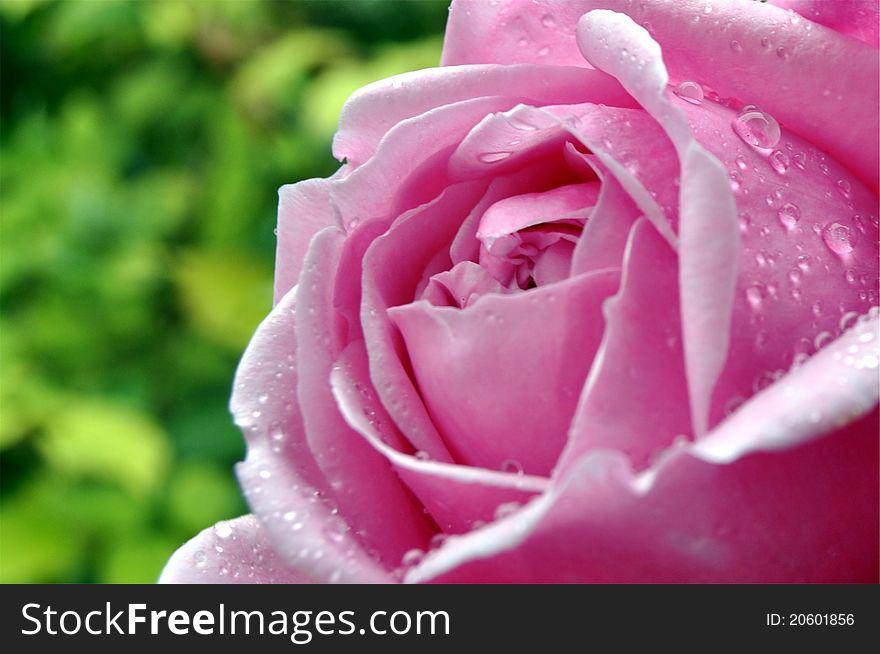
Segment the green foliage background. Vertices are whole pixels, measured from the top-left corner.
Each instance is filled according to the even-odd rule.
[[[445,0],[65,0],[0,0],[0,474],[0,582],[153,582],[173,549],[204,527],[246,511],[230,467],[243,457],[243,443],[226,410],[233,372],[253,329],[270,308],[277,186],[300,179],[331,174],[336,168],[329,146],[342,102],[356,87],[392,74],[437,64],[447,9]]]

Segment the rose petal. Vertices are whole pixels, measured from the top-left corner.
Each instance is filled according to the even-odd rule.
[[[311,579],[286,565],[274,550],[258,520],[252,515],[246,515],[235,519],[221,522],[202,531],[179,548],[168,561],[161,574],[158,583],[171,584],[231,584],[291,583],[295,584],[312,583]]]
[[[584,217],[586,209],[591,208],[596,202],[601,187],[597,182],[561,186],[545,192],[535,193],[526,193],[502,199],[488,208],[481,219],[476,236],[488,247],[494,240],[532,226],[577,215]]]
[[[605,268],[622,267],[623,258],[630,228],[640,214],[639,210],[612,175],[600,165],[593,163],[596,167],[601,180],[601,188],[597,203],[574,250],[570,272],[571,276]],[[567,152],[573,152],[572,156],[585,157],[571,145]]]
[[[449,160],[450,176],[457,179],[489,175],[491,171],[505,173],[558,148],[566,138],[572,137],[588,148],[616,178],[664,237],[676,247],[674,202],[669,201],[670,152],[668,140],[644,112],[604,108],[598,105],[585,104],[562,107],[535,108],[523,105],[506,112],[490,115],[473,128]],[[510,156],[491,162],[490,167],[480,161],[481,154],[495,151],[503,147],[510,151]],[[525,124],[536,126],[527,136],[514,137],[515,126]],[[633,162],[643,162],[637,167],[621,163],[617,158],[624,154],[630,155]],[[507,146],[513,138],[519,138],[519,143]],[[644,186],[648,180],[651,184],[650,191]],[[669,208],[660,207],[659,199]]]
[[[680,435],[691,436],[686,380],[683,363],[677,280],[677,262],[675,254],[645,219],[639,219],[632,228],[624,259],[624,275],[619,292],[604,305],[606,325],[604,337],[575,413],[567,446],[560,460],[558,474],[562,474],[582,459],[585,452],[602,448],[624,452],[635,469],[645,469],[656,453],[669,445]]]
[[[247,441],[247,459],[235,468],[250,506],[260,518],[278,553],[301,575],[316,581],[375,582],[385,579],[385,573],[365,551],[348,525],[338,517],[334,491],[317,465],[309,448],[296,396],[297,371],[294,309],[298,290],[294,289],[285,295],[259,327],[244,354],[236,374],[231,409]],[[315,560],[316,552],[323,558]]]
[[[684,347],[691,411],[695,434],[700,435],[707,429],[712,391],[724,365],[728,347],[739,243],[739,227],[727,172],[719,162],[696,142],[682,111],[668,100],[666,90],[668,78],[659,47],[647,31],[622,14],[596,9],[582,17],[578,24],[577,37],[584,56],[596,66],[614,75],[662,126],[674,144],[681,163],[681,188],[679,214],[680,260],[679,269]],[[626,50],[631,56],[620,56]]]
[[[880,83],[880,58],[874,48],[807,20],[794,20],[787,10],[764,3],[727,0],[661,0],[637,3],[630,0],[586,0],[578,4],[585,11],[599,7],[626,12],[639,24],[650,25],[652,37],[664,47],[664,57],[673,81],[694,80],[710,85],[722,97],[733,98],[744,104],[756,104],[794,132],[798,133],[845,164],[876,192],[878,181],[878,160],[880,156],[880,115],[876,109]]]
[[[725,166],[735,191],[741,236],[727,360],[714,390],[708,424],[714,426],[736,405],[770,382],[781,373],[818,349],[816,345],[841,333],[840,327],[878,302],[878,262],[877,197],[841,165],[813,148],[807,141],[783,128],[777,151],[754,149],[735,136],[730,126],[735,114],[731,109],[709,101],[696,106],[681,101],[680,106],[685,111],[697,137]],[[840,224],[838,237],[831,239],[827,228]],[[848,235],[847,243],[838,239]],[[840,251],[831,250],[829,242]]]
[[[558,152],[552,151],[549,155],[517,168],[508,174],[501,174],[491,177],[487,191],[462,222],[450,248],[450,260],[455,264],[468,260],[475,262],[479,260],[480,242],[476,235],[478,227],[483,215],[488,208],[502,199],[520,194],[547,191],[559,186],[592,179],[596,176],[591,169],[588,174],[580,174],[572,169],[567,162],[558,156]]]
[[[415,449],[424,451],[437,461],[452,461],[451,457],[408,374],[406,349],[399,334],[386,315],[387,307],[411,302],[415,296],[422,272],[438,252],[445,254],[462,219],[485,192],[488,182],[478,181],[453,185],[434,201],[403,215],[388,232],[373,240],[362,260],[363,280],[349,279],[362,289],[361,324],[369,353],[371,378],[382,402],[398,427]]]
[[[464,261],[454,266],[451,270],[432,276],[421,298],[436,306],[446,306],[458,308],[465,308],[482,296],[489,293],[504,293],[508,290],[503,287],[481,267],[476,263],[469,261]]]
[[[312,237],[323,228],[337,224],[337,220],[330,199],[330,187],[333,180],[343,178],[349,171],[344,165],[330,179],[311,179],[282,186],[279,190],[279,197],[274,294],[275,304],[297,283],[307,249]]]
[[[449,541],[414,570],[407,580],[510,582],[542,581],[683,582],[878,582],[878,567],[878,425],[880,390],[876,372],[880,326],[876,309],[849,332],[784,381],[764,391],[704,439],[689,447],[674,448],[651,468],[634,476],[623,454],[600,451],[587,452],[578,463],[554,481],[549,492],[512,517],[473,534]]]
[[[418,302],[389,309],[388,314],[402,332],[418,387],[437,427],[458,462],[498,470],[507,465],[520,467],[529,473],[545,475],[552,469],[565,442],[566,433],[581,389],[604,328],[600,307],[603,300],[617,289],[618,271],[600,271],[515,295],[488,295],[463,311]]]
[[[875,307],[838,339],[804,364],[747,402],[714,430],[711,437],[700,442],[693,448],[697,455],[709,461],[727,462],[754,450],[773,450],[791,447],[820,433],[832,431],[870,412],[876,405],[880,396],[880,379],[877,374],[880,363],[880,324]]]
[[[446,105],[488,97],[522,98],[530,104],[540,105],[590,101],[604,101],[625,106],[632,102],[616,81],[605,74],[581,68],[540,65],[519,65],[515,66],[470,66],[433,68],[406,73],[375,82],[358,90],[348,99],[342,111],[338,130],[334,138],[333,151],[337,159],[346,158],[351,167],[357,167],[374,155],[382,138],[401,122]],[[578,56],[577,65],[583,60]]]
[[[464,533],[479,523],[493,519],[497,506],[513,502],[522,503],[546,490],[547,480],[541,477],[431,461],[425,452],[418,452],[415,457],[385,443],[398,431],[373,392],[359,388],[358,380],[367,373],[367,359],[363,342],[355,342],[348,347],[334,368],[331,378],[331,384],[341,411],[349,425],[363,435],[367,441],[387,458],[445,533]]]
[[[790,9],[807,19],[823,25],[876,47],[880,44],[880,4],[875,0],[851,0],[832,2],[825,0],[770,0],[771,4]]]
[[[447,25],[441,62],[445,66],[484,63],[507,64],[532,62],[564,66],[587,66],[575,45],[574,32],[577,19],[585,12],[581,2],[569,0],[503,0],[499,2],[489,2],[482,0],[453,0]]]
[[[347,425],[340,415],[329,386],[330,369],[347,342],[343,322],[333,307],[334,273],[338,268],[339,254],[346,239],[344,233],[335,227],[322,230],[312,241],[298,288],[297,305],[301,308],[296,321],[298,372],[297,399],[301,408],[307,439],[316,462],[332,488],[341,515],[357,535],[388,565],[394,566],[407,550],[424,544],[432,533],[420,510],[403,491],[399,481],[384,459]]]
[[[513,516],[469,535],[451,539],[408,574],[407,582],[524,582],[707,583],[878,582],[878,525],[877,412],[860,421],[797,448],[777,452],[752,454],[720,467],[682,453],[667,462],[663,470],[648,487],[635,479],[620,456],[601,451],[589,455],[560,485]]]

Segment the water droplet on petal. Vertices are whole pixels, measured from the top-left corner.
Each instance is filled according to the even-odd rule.
[[[494,513],[494,518],[497,520],[501,520],[517,512],[521,507],[521,503],[514,501],[511,502],[503,503],[497,506]]]
[[[549,46],[545,46],[541,48],[537,51],[538,55],[543,57],[546,56],[550,53],[550,48]]]
[[[779,150],[774,150],[769,157],[769,161],[772,168],[779,174],[783,174],[787,172],[790,166],[790,161],[788,156],[783,152]]]
[[[767,149],[775,147],[780,139],[781,131],[777,122],[771,115],[761,111],[749,111],[738,116],[732,124],[734,130],[740,138],[748,144],[753,146]]]
[[[232,527],[228,523],[224,522],[217,523],[214,528],[214,532],[217,537],[221,539],[227,539],[232,535],[233,531]]]
[[[204,567],[207,563],[207,556],[203,550],[199,549],[193,555],[193,560],[195,561],[196,567]]]
[[[401,562],[403,566],[407,568],[415,566],[424,558],[425,554],[421,549],[414,548],[407,551],[403,556]]]
[[[555,18],[550,14],[545,14],[541,19],[542,25],[546,28],[551,28],[555,27],[556,23]]]
[[[742,155],[737,155],[735,159],[735,163],[741,170],[745,170],[748,165],[744,156]]]
[[[766,295],[765,286],[759,282],[755,282],[747,288],[745,292],[747,300],[753,309],[757,309],[761,307],[762,302]]]
[[[856,324],[859,318],[859,312],[852,311],[844,314],[841,318],[839,322],[839,328],[841,332],[845,332]]]
[[[841,179],[834,184],[837,190],[844,198],[849,199],[852,197],[851,189],[851,184],[847,180]]]
[[[507,151],[501,151],[497,152],[486,152],[478,155],[478,160],[483,163],[494,163],[502,161],[510,157],[513,152]]]
[[[831,341],[832,335],[828,331],[823,331],[816,335],[814,342],[814,346],[817,351],[821,349]]]
[[[824,314],[824,307],[821,301],[816,301],[812,306],[811,310],[815,317],[819,317]]]
[[[700,105],[704,98],[704,93],[700,84],[692,81],[683,81],[674,88],[673,92],[676,96],[689,103],[696,105]]]
[[[797,205],[790,203],[786,203],[777,211],[777,218],[784,227],[789,230],[794,229],[797,225],[801,217],[801,213]]]
[[[510,459],[504,461],[501,465],[501,469],[503,472],[512,473],[518,475],[523,475],[524,472],[521,463],[516,460]]]
[[[834,222],[824,228],[822,232],[823,240],[827,247],[839,256],[846,256],[853,252],[857,238],[856,233],[849,227],[838,222]]]
[[[540,128],[537,126],[518,116],[511,116],[507,118],[507,122],[515,129],[522,131],[534,131]]]

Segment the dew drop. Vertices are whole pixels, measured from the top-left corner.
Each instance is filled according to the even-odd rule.
[[[858,312],[852,311],[844,314],[841,318],[839,324],[839,328],[841,332],[845,332],[856,324],[859,318]]]
[[[430,455],[426,452],[421,450],[417,450],[414,455],[416,459],[423,461],[427,461],[431,459]]]
[[[221,539],[227,539],[232,535],[233,531],[232,527],[228,523],[224,522],[221,522],[214,526],[214,532],[217,537]]]
[[[827,226],[822,231],[823,240],[826,245],[831,251],[840,256],[846,256],[853,252],[857,237],[855,232],[849,227],[838,222],[834,222]]]
[[[510,473],[518,475],[523,475],[524,472],[521,463],[518,461],[513,459],[509,459],[504,461],[501,465],[501,470],[504,472]]]
[[[761,111],[749,111],[739,115],[732,123],[733,128],[736,133],[743,141],[752,146],[768,149],[775,147],[781,137],[781,131],[777,122],[771,115]]]
[[[297,516],[297,512],[295,511],[289,511],[285,513],[284,513],[282,517],[283,520],[287,522],[291,522],[295,520]]]
[[[500,151],[496,152],[486,152],[478,155],[478,159],[480,162],[489,164],[503,161],[511,156],[512,152],[508,151]]]
[[[793,269],[789,271],[788,276],[789,281],[793,286],[797,286],[801,284],[802,278],[802,272],[798,269]]]
[[[798,255],[797,260],[797,265],[801,270],[805,272],[809,270],[810,264],[810,257],[807,255]]]
[[[748,165],[744,156],[742,155],[738,155],[735,159],[735,163],[740,170],[746,170],[747,166]]]
[[[764,285],[759,282],[755,282],[746,289],[745,294],[748,301],[752,308],[756,310],[761,306],[762,302],[766,295]]]
[[[791,230],[796,227],[801,217],[800,211],[798,207],[791,203],[785,203],[777,212],[777,217],[780,222],[786,229]]]
[[[541,22],[544,27],[549,29],[555,27],[556,21],[554,17],[550,14],[546,14],[541,18]]]
[[[788,156],[783,152],[779,150],[774,150],[769,156],[769,162],[774,171],[780,174],[785,174],[788,170],[790,166],[790,161]]]
[[[742,46],[739,41],[733,39],[730,43],[730,47],[732,51],[737,52],[741,52],[742,50]]]
[[[848,181],[844,179],[840,179],[834,184],[837,190],[843,197],[847,199],[851,199],[852,195],[852,189],[851,185]]]
[[[539,128],[535,125],[518,116],[511,116],[507,118],[507,122],[515,129],[522,131],[534,131]]]
[[[821,317],[824,313],[824,307],[821,301],[816,301],[812,306],[811,310],[815,317]]]
[[[831,341],[832,337],[831,333],[826,331],[821,331],[814,339],[814,346],[817,351],[821,349]]]
[[[425,553],[422,549],[414,548],[407,551],[403,556],[401,562],[404,567],[409,568],[418,565],[425,556]]]
[[[495,510],[494,515],[495,520],[501,520],[514,514],[521,508],[521,503],[514,501],[503,503],[498,505]]]
[[[203,550],[199,549],[194,553],[193,558],[197,567],[202,568],[207,564],[207,556]]]
[[[691,81],[683,81],[674,88],[673,92],[676,96],[689,103],[696,105],[700,105],[704,98],[704,91],[699,83]]]
[[[543,57],[546,56],[550,53],[550,48],[549,46],[545,46],[541,48],[537,51],[538,55]]]

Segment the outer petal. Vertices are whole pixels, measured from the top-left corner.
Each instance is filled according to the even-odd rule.
[[[608,453],[593,453],[574,471],[565,484],[510,518],[473,534],[452,540],[408,575],[408,581],[460,582],[553,582],[728,583],[877,582],[877,435],[877,413],[812,443],[784,452],[751,455],[725,466],[717,466],[683,454],[670,463],[645,493],[621,460]]]
[[[784,380],[742,407],[736,423],[722,427],[691,448],[678,450],[639,476],[634,476],[622,456],[599,451],[588,455],[546,494],[517,514],[475,533],[448,542],[410,574],[408,581],[523,581],[878,582],[878,411],[878,322],[875,314]],[[809,419],[814,410],[823,416],[818,420]],[[827,385],[848,387],[844,393]]]
[[[274,294],[275,303],[296,284],[312,237],[323,228],[336,224],[336,218],[330,199],[330,189],[332,181],[344,177],[349,169],[343,165],[331,179],[312,179],[282,186],[279,190],[279,197]]]
[[[586,66],[573,38],[576,21],[585,11],[583,3],[576,0],[502,0],[496,3],[485,0],[453,0],[445,35],[442,64],[446,66],[455,66],[463,64],[490,63],[506,64],[531,62],[565,66]]]
[[[657,0],[649,2],[634,2],[630,0],[585,0],[578,3],[584,12],[599,7],[624,12],[642,25],[649,26],[652,36],[661,44],[672,81],[695,80],[710,86],[723,97],[733,98],[743,104],[756,104],[786,126],[845,164],[876,192],[880,151],[880,115],[877,110],[877,98],[880,93],[880,59],[875,48],[807,20],[792,20],[796,15],[776,6],[744,0]],[[827,2],[823,5],[841,5],[847,2]]]
[[[297,370],[294,308],[298,291],[294,289],[285,295],[259,327],[247,349],[238,368],[231,404],[232,412],[248,443],[247,459],[237,466],[237,472],[250,506],[260,518],[279,555],[303,577],[320,582],[379,582],[387,579],[385,572],[363,548],[350,526],[339,517],[334,490],[316,464],[308,443],[296,396]]]
[[[739,247],[739,233],[735,207],[726,171],[717,160],[697,143],[683,113],[665,97],[668,78],[659,47],[646,31],[624,15],[598,9],[583,16],[578,25],[578,42],[586,58],[598,67],[615,75],[629,91],[662,126],[675,146],[681,163],[681,186],[679,215],[681,304],[685,359],[692,417],[696,434],[701,435],[707,427],[712,391],[726,359]]]
[[[816,0],[771,0],[771,4],[790,9],[807,19],[826,26],[837,31],[860,40],[875,47],[880,46],[880,4],[875,0],[846,0],[842,1]]]
[[[581,68],[542,65],[484,66],[435,68],[412,72],[385,79],[366,86],[354,93],[343,107],[338,130],[334,138],[333,152],[338,159],[345,157],[352,166],[359,166],[374,154],[382,138],[401,121],[409,119],[443,106],[484,97],[524,98],[531,104],[541,105],[590,101],[629,106],[633,102],[615,79],[600,72]]]
[[[312,241],[298,292],[298,305],[301,309],[296,324],[298,371],[297,399],[302,411],[308,443],[318,466],[329,482],[341,514],[362,542],[388,566],[393,567],[408,549],[423,545],[433,532],[420,510],[406,493],[386,461],[346,424],[339,412],[329,385],[331,368],[348,341],[344,323],[333,306],[334,277],[345,236],[338,228],[332,227],[319,233]]]
[[[229,521],[224,521],[206,529],[183,545],[172,556],[161,573],[158,583],[173,584],[210,584],[313,583],[310,579],[287,565],[274,550],[258,520],[252,515],[246,515]]]
[[[713,394],[709,418],[710,427],[719,423],[730,410],[841,332],[855,317],[878,303],[878,265],[877,196],[851,175],[842,165],[812,148],[808,142],[784,129],[775,152],[750,147],[733,134],[730,124],[735,114],[731,109],[709,101],[697,106],[680,101],[699,140],[722,162],[728,172],[739,212],[741,239],[732,312],[729,353]]]

